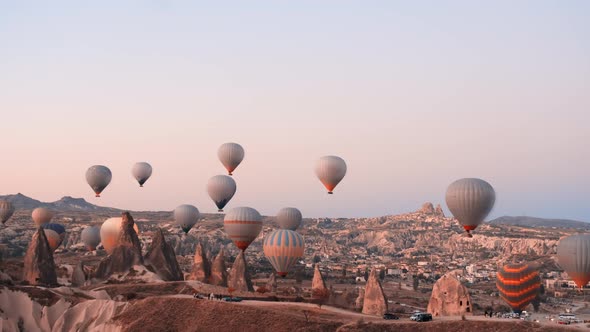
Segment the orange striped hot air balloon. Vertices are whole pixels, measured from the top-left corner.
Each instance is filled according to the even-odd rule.
[[[284,229],[280,229],[272,232],[266,236],[263,246],[263,250],[265,255],[277,272],[279,276],[284,277],[286,276],[293,265],[304,256],[304,241],[302,236],[295,231]]]
[[[245,251],[248,247],[257,237],[262,229],[263,224],[261,216],[257,210],[249,207],[237,207],[230,210],[224,217],[224,229],[228,236],[239,249]]]
[[[540,290],[541,284],[540,276],[538,270],[528,264],[522,263],[520,264],[508,264],[503,266],[497,273],[497,280],[496,285],[502,299],[511,307],[514,312],[519,313],[533,300],[537,297]]]

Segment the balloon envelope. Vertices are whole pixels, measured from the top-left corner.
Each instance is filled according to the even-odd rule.
[[[152,174],[152,169],[151,165],[146,162],[139,162],[135,164],[134,165],[132,169],[132,174],[136,180],[137,180],[141,188],[142,186],[143,188],[143,184],[149,179]]]
[[[263,224],[261,215],[255,209],[248,207],[237,207],[230,210],[224,217],[224,228],[226,233],[236,246],[244,252],[250,244],[254,241],[261,231]]]
[[[114,217],[106,220],[101,226],[100,231],[100,235],[101,241],[104,247],[108,254],[112,253],[112,250],[116,247],[118,243],[118,239],[121,229],[122,217]],[[136,222],[133,227],[137,234],[140,233]]]
[[[221,162],[227,170],[229,175],[232,175],[232,173],[242,161],[244,158],[245,154],[244,150],[242,146],[236,143],[225,143],[220,146],[218,150],[218,157]]]
[[[54,223],[47,223],[41,225],[45,233],[51,249],[54,251],[60,246],[63,241],[65,237],[65,228],[63,225]]]
[[[34,209],[32,213],[32,218],[36,226],[38,227],[42,225],[50,222],[54,215],[53,211],[43,207],[39,207],[39,208]]]
[[[446,193],[446,204],[453,215],[468,233],[482,223],[493,207],[495,202],[495,192],[493,188],[490,184],[483,180],[475,178],[466,178],[455,181],[449,186]]]
[[[186,204],[177,207],[174,211],[174,215],[175,223],[180,226],[182,230],[186,233],[188,233],[192,227],[196,224],[199,219],[200,215],[199,210],[194,206]]]
[[[15,211],[13,204],[8,201],[4,200],[0,200],[0,222],[3,224],[11,218]]]
[[[207,187],[207,191],[210,197],[214,202],[218,208],[218,212],[223,212],[223,209],[226,205],[231,199],[234,195],[237,189],[235,181],[231,177],[224,175],[218,175],[212,177],[208,180]]]
[[[96,197],[100,197],[100,194],[109,184],[111,182],[112,176],[110,169],[105,166],[99,165],[94,165],[89,168],[86,173],[86,178],[87,182],[96,194]]]
[[[286,229],[294,231],[301,225],[302,221],[302,215],[300,211],[296,208],[291,207],[287,207],[281,209],[277,214],[276,218],[280,228],[282,229]]]
[[[528,304],[538,296],[541,285],[541,281],[539,273],[534,267],[528,264],[509,264],[503,266],[497,273],[497,280],[496,285],[502,299],[512,308],[514,312],[520,313]]]
[[[101,241],[100,234],[100,230],[98,227],[94,226],[88,226],[82,230],[81,235],[81,239],[82,241],[90,251],[95,250],[98,245],[99,245]]]
[[[300,234],[294,231],[285,229],[280,229],[272,232],[267,235],[264,241],[263,248],[264,253],[267,258],[280,276],[285,277],[294,264],[304,256],[304,239]]]
[[[328,191],[329,194],[332,194],[335,188],[345,176],[347,170],[347,166],[345,162],[342,158],[335,156],[325,156],[320,158],[317,162],[315,167],[315,171],[316,175]]]
[[[566,237],[560,240],[557,246],[557,258],[559,264],[575,282],[578,287],[584,287],[590,280],[590,234],[577,234]]]

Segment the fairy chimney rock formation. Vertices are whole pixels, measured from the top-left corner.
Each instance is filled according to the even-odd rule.
[[[227,287],[227,272],[225,262],[225,255],[224,250],[225,249],[221,248],[218,254],[213,262],[211,270],[210,283],[213,285]]]
[[[184,275],[177,261],[175,252],[171,245],[166,242],[162,229],[158,229],[147,253],[144,258],[146,266],[149,266],[163,281],[180,281],[184,280]]]
[[[430,313],[434,316],[451,316],[470,315],[472,314],[471,301],[468,290],[458,279],[453,271],[444,275],[434,284],[431,297],[426,311]]]
[[[429,215],[435,214],[435,210],[433,205],[431,202],[427,202],[425,203],[424,203],[419,211],[421,213]]]
[[[85,285],[86,281],[86,274],[84,268],[84,262],[80,262],[74,267],[71,278],[71,282],[72,286],[76,287],[80,287]]]
[[[109,256],[105,257],[100,263],[95,273],[95,277],[101,279],[107,279],[114,273],[123,273],[129,271],[129,269],[135,265],[143,265],[144,262],[141,250],[141,245],[138,236],[133,227],[135,222],[129,212],[124,212],[122,215],[122,222],[117,245]]]
[[[359,310],[362,310],[364,302],[365,291],[364,288],[358,288],[358,296],[356,297],[355,304],[355,308]]]
[[[440,204],[437,204],[436,208],[435,209],[435,215],[439,216],[444,218],[445,216],[444,212]]]
[[[274,272],[272,272],[269,277],[266,284],[266,289],[271,292],[276,292],[277,284],[276,276]]]
[[[323,276],[319,268],[319,264],[315,264],[314,273],[314,275],[312,281],[312,292],[321,291],[323,291],[327,289]]]
[[[199,281],[204,283],[208,283],[211,275],[211,263],[207,257],[205,245],[200,241],[197,244],[194,257],[194,261],[192,271],[187,280],[194,280]]]
[[[33,236],[24,258],[24,264],[23,279],[32,285],[57,286],[57,274],[52,251],[50,247],[44,231],[40,226]]]
[[[381,316],[387,312],[387,301],[378,277],[377,271],[374,267],[370,273],[369,278],[366,284],[365,291],[363,307],[362,313],[365,314],[372,315]]]
[[[237,257],[233,265],[229,276],[228,287],[233,289],[236,291],[241,291],[245,292],[249,291],[253,291],[253,287],[251,281],[248,271],[247,265],[243,251],[241,251]]]

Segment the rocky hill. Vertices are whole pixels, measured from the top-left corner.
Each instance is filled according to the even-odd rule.
[[[524,216],[505,216],[497,218],[489,222],[492,224],[513,225],[517,226],[534,227],[544,227],[548,228],[552,227],[561,228],[571,228],[589,230],[590,228],[590,223],[581,221],[570,220],[564,219],[549,219],[532,217]]]
[[[29,197],[20,193],[13,195],[8,195],[0,196],[0,200],[6,200],[10,202],[19,210],[31,210],[40,207],[46,207],[56,211],[62,211],[66,212],[70,211],[89,212],[99,212],[104,213],[121,211],[118,209],[98,206],[88,202],[82,198],[75,198],[68,196],[63,197],[59,200],[52,202],[43,202]]]

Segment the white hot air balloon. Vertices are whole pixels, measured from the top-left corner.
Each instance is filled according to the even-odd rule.
[[[100,197],[100,194],[109,184],[111,182],[112,176],[110,169],[105,166],[99,165],[94,165],[89,168],[86,173],[86,179],[88,184],[92,188],[96,195],[96,197]]]
[[[291,207],[287,207],[281,209],[277,214],[276,218],[280,228],[295,231],[301,225],[302,221],[302,215],[300,211],[296,208]]]
[[[226,205],[231,199],[234,195],[236,191],[236,185],[235,181],[231,177],[224,175],[217,175],[209,179],[207,185],[207,192],[218,208],[218,212],[223,212],[223,209]]]
[[[316,175],[328,191],[328,194],[333,194],[333,190],[340,182],[344,177],[347,171],[347,166],[345,162],[342,158],[335,156],[325,156],[320,158],[317,162],[315,167],[315,171]]]
[[[475,178],[464,178],[454,182],[448,187],[445,198],[448,207],[452,214],[464,228],[469,236],[471,236],[470,231],[474,230],[478,225],[482,223],[493,207],[495,202],[495,192],[492,186],[487,182],[483,180]]]
[[[199,211],[196,207],[192,205],[185,204],[177,207],[174,211],[174,215],[175,223],[181,227],[185,234],[189,232],[192,227],[196,224],[200,217]]]
[[[96,249],[96,247],[100,244],[101,240],[100,235],[100,230],[98,227],[94,226],[87,226],[82,230],[81,235],[81,239],[88,249],[88,250],[92,251]]]
[[[149,179],[152,174],[152,168],[150,164],[146,162],[139,162],[135,163],[132,169],[132,174],[139,184],[141,188],[142,186],[143,188],[144,183]]]
[[[229,175],[233,175],[232,173],[238,166],[244,158],[245,154],[244,150],[242,146],[236,143],[225,143],[220,146],[218,150],[218,157],[223,165],[227,170]]]
[[[44,224],[46,224],[50,222],[54,215],[53,211],[43,207],[39,207],[39,208],[34,209],[32,213],[32,218],[36,226],[38,227]]]

